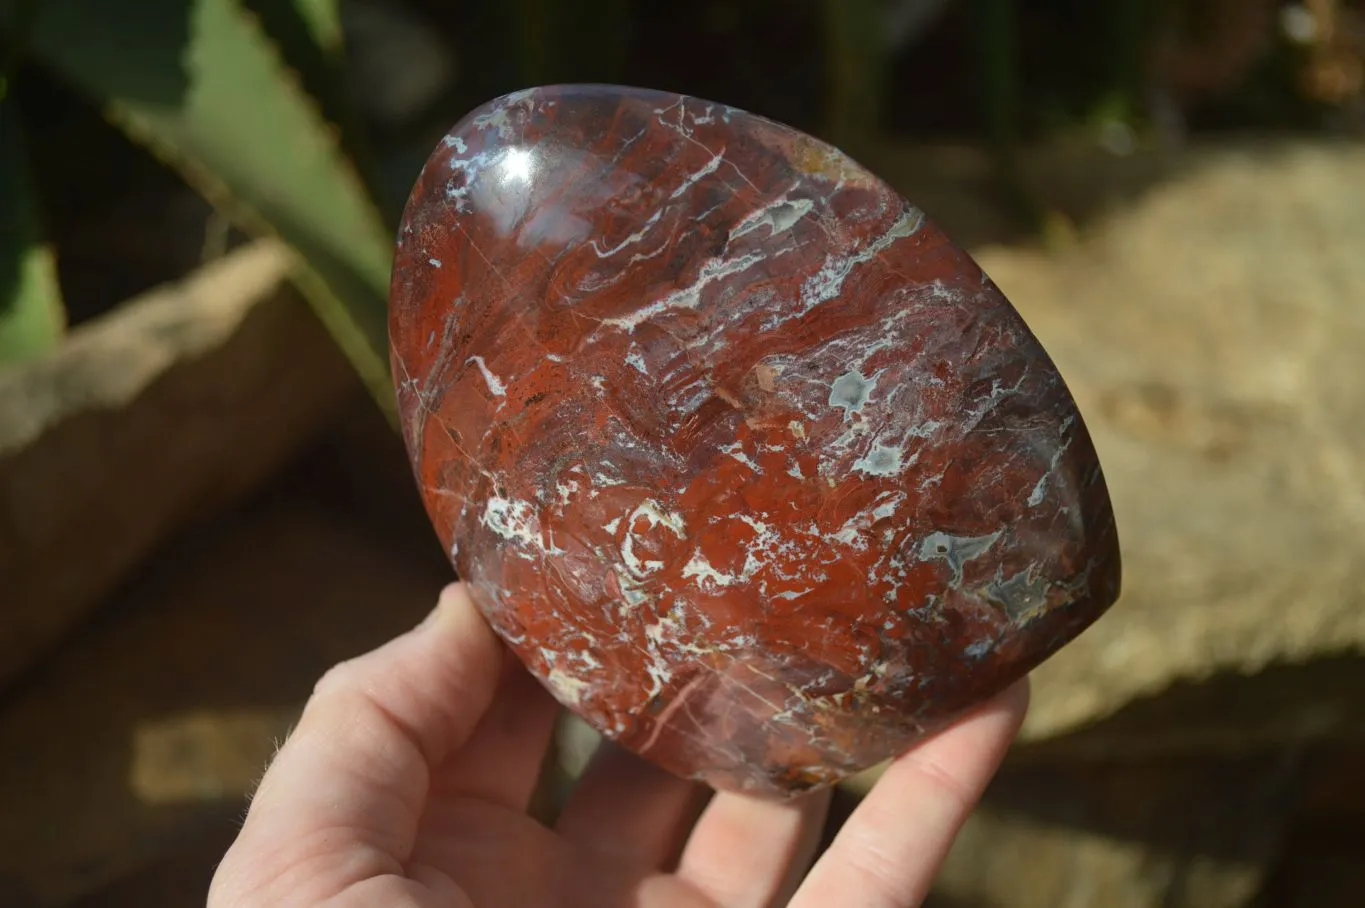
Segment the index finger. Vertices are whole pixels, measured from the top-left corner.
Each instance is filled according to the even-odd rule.
[[[1028,705],[1028,686],[1025,678],[972,715],[893,761],[820,858],[791,903],[789,908],[820,908],[833,904],[873,908],[908,908],[922,904],[959,830],[979,800],[1022,723]]]

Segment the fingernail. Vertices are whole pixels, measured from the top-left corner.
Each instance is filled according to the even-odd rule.
[[[453,592],[458,591],[460,585],[458,582],[447,585],[439,595],[437,605],[422,621],[414,630],[421,631],[429,628],[437,624],[442,615],[446,610]]]
[[[443,605],[442,599],[438,599],[437,604],[414,629],[416,631],[422,631],[428,629],[436,624],[442,611]]]
[[[440,604],[430,612],[419,624],[415,626],[414,631],[422,631],[434,625],[439,615],[440,609]]]

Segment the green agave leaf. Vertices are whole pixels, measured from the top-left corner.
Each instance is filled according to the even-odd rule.
[[[0,75],[0,202],[0,297],[0,366],[41,356],[57,345],[65,332],[65,315],[53,252],[44,239],[38,219],[38,204],[24,146],[16,103],[7,93],[4,77]]]
[[[238,0],[138,0],[135,16],[123,5],[100,0],[46,0],[29,35],[30,55],[105,104],[109,116],[135,140],[145,144],[247,230],[276,233],[298,252],[305,272],[299,285],[390,418],[393,408],[386,339],[386,303],[393,237],[354,166],[341,149],[335,129],[306,94],[255,16]]]
[[[339,0],[293,0],[292,6],[308,27],[314,40],[329,56],[337,56],[343,52],[343,33],[341,25]]]
[[[345,40],[339,0],[241,0],[243,8],[254,17],[302,88],[312,99],[325,119],[337,127],[340,146],[375,198],[375,154],[354,103],[348,78]],[[396,229],[396,215],[390,222]]]
[[[242,8],[255,19],[259,27],[276,47],[284,63],[330,121],[335,122],[350,113],[344,97],[344,38],[337,0],[240,0]]]

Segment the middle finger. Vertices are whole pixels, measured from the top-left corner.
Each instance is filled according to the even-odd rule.
[[[608,741],[604,741],[563,809],[556,828],[569,842],[615,859],[623,859],[643,868],[670,869],[709,792],[699,784],[676,777]]]

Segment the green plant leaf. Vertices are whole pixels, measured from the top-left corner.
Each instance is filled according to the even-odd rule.
[[[293,0],[292,5],[300,17],[306,24],[315,42],[330,56],[339,56],[343,51],[343,33],[341,24],[339,0]]]
[[[337,128],[341,146],[373,195],[375,188],[375,154],[353,100],[348,74],[344,29],[338,0],[241,0],[243,8],[256,19],[304,90],[315,102],[323,117]],[[390,226],[396,228],[396,215],[390,218]]]
[[[53,252],[44,239],[38,216],[38,204],[24,146],[15,99],[7,94],[4,77],[0,75],[0,201],[0,306],[0,365],[31,359],[42,355],[57,345],[65,332],[65,315]]]
[[[137,141],[147,146],[247,231],[276,233],[299,253],[304,273],[299,285],[388,415],[393,416],[393,393],[388,371],[386,305],[393,239],[366,186],[338,142],[336,131],[306,92],[254,15],[238,0],[139,0],[136,14],[104,0],[46,0],[28,37],[31,56],[104,104],[109,117]]]

